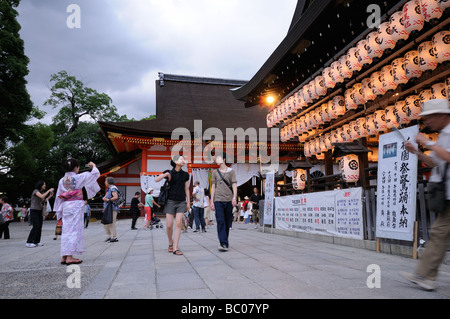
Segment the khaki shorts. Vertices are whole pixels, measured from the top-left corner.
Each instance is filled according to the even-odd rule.
[[[182,213],[186,212],[187,208],[186,201],[181,201],[167,200],[167,201],[164,208],[164,213],[169,214],[175,215],[177,213]]]

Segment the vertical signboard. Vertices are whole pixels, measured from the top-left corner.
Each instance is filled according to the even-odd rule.
[[[377,185],[377,206],[376,229],[376,237],[413,241],[413,237],[414,223],[416,219],[416,197],[417,175],[417,155],[410,153],[406,150],[405,143],[410,140],[415,145],[415,138],[418,133],[418,125],[386,134],[380,135],[379,142],[379,152]]]
[[[265,191],[264,212],[264,225],[273,225],[273,213],[274,195],[275,175],[274,171],[266,174]]]

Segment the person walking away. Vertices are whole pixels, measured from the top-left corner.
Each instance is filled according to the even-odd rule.
[[[26,247],[31,248],[38,246],[42,246],[41,241],[40,243],[41,238],[43,219],[42,210],[43,212],[43,204],[45,200],[50,198],[53,196],[54,188],[51,188],[45,192],[46,187],[46,183],[42,180],[36,184],[34,189],[31,195],[31,202],[30,209],[29,218],[32,224],[32,228],[30,232],[26,243]]]
[[[254,228],[256,229],[258,228],[259,208],[259,201],[261,200],[261,196],[257,187],[254,187],[253,189],[253,193],[250,198],[250,202],[252,203],[252,209],[254,222],[255,226]]]
[[[210,206],[209,191],[208,189],[204,189],[204,193],[205,195],[203,198],[204,217],[205,221],[205,229],[208,229],[209,225],[212,224],[212,216]]]
[[[118,241],[116,235],[116,227],[117,215],[120,213],[119,208],[114,202],[119,198],[118,193],[118,189],[115,185],[115,181],[113,177],[107,177],[105,181],[105,186],[107,190],[105,195],[102,199],[104,202],[104,208],[106,208],[108,202],[112,202],[113,212],[113,223],[104,225],[105,231],[109,237],[104,241],[112,243]]]
[[[91,170],[79,174],[80,162],[72,158],[66,161],[63,165],[65,174],[59,181],[54,205],[58,220],[62,220],[61,249],[61,264],[78,264],[83,261],[72,256],[82,254],[85,248],[84,243],[84,221],[85,203],[83,199],[83,188],[85,188],[87,197],[90,198],[94,197],[100,189],[97,180],[101,175],[94,162],[87,163]]]
[[[178,247],[181,234],[181,226],[184,213],[190,210],[190,197],[189,182],[190,178],[189,174],[181,169],[186,164],[184,157],[180,155],[175,155],[170,163],[173,168],[169,171],[166,171],[155,178],[155,182],[158,182],[165,178],[169,180],[170,189],[168,193],[168,199],[164,208],[164,212],[166,215],[166,220],[167,234],[169,243],[168,252],[171,252],[176,255],[184,255]]]
[[[232,214],[232,210],[237,204],[237,187],[236,174],[234,170],[226,166],[225,161],[222,156],[219,155],[215,157],[215,162],[220,167],[212,172],[211,203],[210,208],[215,211],[217,224],[217,228],[219,243],[219,251],[227,251],[229,248],[229,231],[232,224],[233,215]]]
[[[0,198],[0,204],[2,204],[2,207],[0,213],[1,214],[0,219],[0,238],[2,238],[4,233],[4,239],[10,239],[9,223],[14,220],[13,213],[13,209],[10,204],[7,203],[7,196],[3,194]]]
[[[417,155],[426,166],[433,167],[429,182],[438,182],[445,181],[446,191],[445,206],[443,210],[437,213],[437,217],[430,230],[430,239],[426,242],[423,256],[421,256],[414,272],[412,273],[401,272],[402,276],[411,282],[417,284],[424,289],[430,291],[435,289],[435,283],[438,273],[438,269],[444,258],[447,249],[450,243],[450,173],[448,169],[448,163],[450,163],[450,113],[449,102],[445,99],[435,99],[424,102],[421,115],[427,127],[434,131],[439,131],[439,135],[436,142],[432,142],[423,134],[419,133],[416,137],[417,143],[432,151],[429,157],[414,147],[412,143],[407,142],[406,147],[408,151]]]
[[[200,226],[201,224],[202,232],[206,232],[206,226],[204,218],[204,201],[203,199],[205,195],[204,192],[203,188],[200,187],[200,183],[199,181],[195,181],[194,183],[194,187],[192,195],[194,199],[193,206],[195,223],[196,225],[196,230],[193,232],[199,232],[200,230]]]
[[[84,210],[84,216],[85,228],[88,228],[89,222],[91,215],[91,210],[90,205],[89,205],[87,200],[85,200],[84,203],[85,203]]]
[[[139,218],[140,214],[140,207],[144,207],[144,205],[140,202],[139,198],[140,196],[140,192],[136,192],[134,197],[132,198],[130,206],[130,211],[132,214],[132,221],[131,228],[132,230],[136,230],[139,229],[135,227],[137,219]]]

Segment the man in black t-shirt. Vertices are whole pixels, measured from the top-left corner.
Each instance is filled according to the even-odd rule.
[[[134,197],[132,198],[130,207],[130,211],[132,215],[132,222],[131,229],[133,230],[137,230],[137,228],[135,226],[136,222],[140,215],[140,211],[139,207],[143,207],[144,206],[139,200],[140,192],[136,192]]]
[[[257,228],[257,223],[259,212],[259,201],[261,200],[261,196],[257,187],[254,187],[253,190],[254,193],[251,195],[250,200],[250,201],[253,205],[252,204],[253,216],[254,222],[256,226],[255,228]]]

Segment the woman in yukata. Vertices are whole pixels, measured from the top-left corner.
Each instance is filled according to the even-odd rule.
[[[87,165],[93,170],[78,174],[80,163],[77,159],[68,159],[63,166],[66,172],[64,176],[59,182],[54,207],[58,220],[62,218],[61,255],[61,264],[80,264],[82,260],[73,258],[73,255],[80,255],[84,250],[84,204],[82,188],[85,188],[88,198],[94,197],[100,189],[97,180],[101,174],[93,162],[91,162]]]

